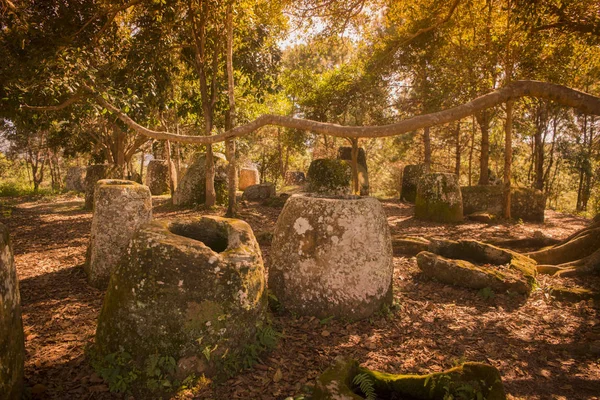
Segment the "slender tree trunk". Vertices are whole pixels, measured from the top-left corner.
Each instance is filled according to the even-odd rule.
[[[140,163],[140,179],[143,184],[144,181],[144,163],[145,153],[143,149],[141,150]]]
[[[425,170],[426,172],[430,172],[431,168],[431,145],[430,128],[428,128],[430,127],[424,128],[423,134],[424,152],[424,160]]]
[[[170,189],[170,193],[171,199],[177,189],[178,178],[172,164],[171,157],[171,145],[169,140],[165,141],[166,151],[166,159],[168,166],[169,177]]]
[[[505,140],[505,156],[503,180],[503,212],[504,218],[509,219],[511,218],[511,179],[512,157],[512,137],[513,115],[513,101],[506,102]]]
[[[457,176],[457,178],[460,182],[461,164],[461,139],[460,141],[461,125],[459,120],[456,125],[455,132],[455,137],[456,141],[455,146],[456,146],[455,157],[455,173]]]
[[[231,1],[227,4],[226,19],[227,40],[226,59],[226,65],[228,84],[228,99],[229,107],[227,111],[226,126],[226,130],[232,129],[236,124],[236,117],[233,66],[233,2]],[[226,140],[226,154],[229,162],[228,167],[228,203],[227,216],[232,217],[236,215],[237,211],[236,193],[238,184],[237,179],[236,156],[236,147],[235,138]]]
[[[534,148],[535,152],[534,161],[534,177],[535,175],[534,189],[543,190],[544,182],[544,146],[543,133],[546,128],[546,122],[544,104],[540,103],[537,108],[536,128],[534,136]]]
[[[351,151],[351,159],[353,190],[353,194],[358,195],[360,194],[358,174],[358,139],[351,139],[352,148]]]
[[[472,186],[472,165],[474,149],[475,137],[476,128],[475,125],[475,116],[472,116],[472,125],[470,145],[469,155],[468,166],[468,187]]]
[[[480,175],[478,183],[480,185],[489,185],[489,137],[490,119],[489,111],[485,111],[481,112],[476,115],[477,121],[480,127],[481,133],[481,143],[480,166]]]

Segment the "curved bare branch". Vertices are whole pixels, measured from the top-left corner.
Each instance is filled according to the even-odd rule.
[[[26,108],[45,111],[61,109],[86,97],[91,97],[100,105],[114,113],[121,121],[138,133],[157,140],[170,140],[175,142],[193,144],[211,144],[221,142],[231,138],[249,135],[264,126],[271,125],[294,129],[304,130],[331,136],[351,138],[376,138],[396,136],[424,128],[448,123],[462,119],[478,112],[521,97],[533,97],[554,101],[561,105],[574,108],[586,114],[600,115],[600,98],[583,92],[560,85],[536,81],[514,81],[505,87],[479,97],[467,103],[442,111],[417,116],[392,124],[380,126],[347,126],[279,115],[265,114],[250,122],[217,135],[207,136],[180,135],[164,131],[151,130],[137,123],[120,109],[89,87],[84,87],[88,95],[77,94],[60,105],[44,107],[22,106]]]

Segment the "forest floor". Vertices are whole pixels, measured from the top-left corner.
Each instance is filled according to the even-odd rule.
[[[448,286],[422,279],[414,257],[395,257],[394,287],[395,307],[391,312],[358,322],[326,321],[286,314],[274,316],[275,327],[283,334],[276,349],[264,356],[259,364],[224,383],[210,385],[197,395],[203,399],[282,399],[309,391],[314,379],[340,356],[353,357],[369,368],[394,373],[424,373],[441,371],[463,361],[489,362],[500,370],[509,399],[600,399],[600,310],[594,302],[562,303],[554,300],[548,290],[551,278],[540,278],[540,287],[528,298],[498,293],[486,299],[475,291]],[[26,344],[25,380],[33,399],[107,399],[128,397],[109,393],[106,385],[93,371],[85,357],[85,349],[92,343],[104,293],[89,286],[82,268],[91,227],[91,213],[82,210],[83,200],[62,196],[56,198],[34,201],[14,199],[0,201],[0,220],[10,228],[20,283]],[[393,234],[491,240],[534,236],[535,230],[560,239],[585,226],[588,220],[547,210],[545,224],[501,222],[497,224],[474,223],[446,224],[425,223],[414,219],[412,206],[396,201],[383,201]],[[249,222],[259,239],[268,268],[269,252],[268,233],[272,231],[280,209],[253,204],[241,208],[239,217]],[[167,206],[164,198],[156,198],[154,216],[158,218],[203,214],[204,210],[178,210]],[[600,276],[588,278],[597,285]]]

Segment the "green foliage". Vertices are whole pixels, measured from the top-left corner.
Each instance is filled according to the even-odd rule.
[[[161,356],[157,354],[153,354],[148,357],[145,362],[144,370],[147,388],[151,390],[170,388],[172,387],[171,379],[175,372],[176,366],[176,362],[174,358],[170,356]]]
[[[255,364],[261,360],[260,358],[262,354],[275,348],[282,334],[274,330],[271,325],[267,325],[259,328],[257,331],[254,343],[246,346],[238,357],[233,356],[228,358],[225,362],[225,369],[230,376],[242,369],[252,368]]]
[[[140,377],[141,371],[135,367],[134,363],[129,353],[125,352],[117,352],[106,355],[103,359],[93,361],[92,365],[98,374],[108,385],[111,392],[124,393],[129,392],[132,384]]]
[[[352,383],[359,388],[364,395],[366,400],[376,400],[376,395],[374,385],[370,375],[366,373],[360,373],[353,378]]]

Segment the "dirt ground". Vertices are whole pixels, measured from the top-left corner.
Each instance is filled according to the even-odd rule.
[[[340,356],[353,357],[369,368],[396,373],[423,373],[440,371],[463,361],[489,362],[500,370],[510,399],[600,399],[600,322],[598,305],[592,302],[566,303],[554,300],[548,290],[551,278],[540,278],[540,287],[528,298],[498,294],[486,300],[475,291],[451,287],[422,279],[413,257],[395,257],[394,285],[396,306],[391,313],[352,323],[275,315],[275,326],[283,335],[276,349],[263,357],[261,363],[224,383],[210,385],[197,396],[203,399],[281,399],[309,392],[314,378]],[[104,293],[87,285],[82,267],[91,226],[91,213],[82,210],[83,200],[75,198],[60,197],[45,201],[4,200],[0,205],[0,220],[9,227],[13,241],[17,271],[20,279],[26,346],[26,383],[33,399],[107,399],[128,397],[109,393],[107,387],[93,371],[85,358],[84,350],[93,340]],[[502,223],[495,225],[480,223],[442,224],[426,223],[413,219],[413,207],[396,201],[383,201],[392,233],[415,236],[436,236],[450,238],[504,239],[533,236],[536,230],[560,239],[588,224],[585,219],[547,211],[545,224],[519,223]],[[240,217],[250,223],[259,239],[272,230],[280,209],[251,204],[241,209]],[[203,210],[175,210],[166,205],[163,199],[156,199],[155,218],[203,214]],[[269,242],[261,239],[261,246],[268,267]],[[594,275],[586,282],[596,286],[600,277]],[[217,210],[211,213],[222,214],[224,210]]]

